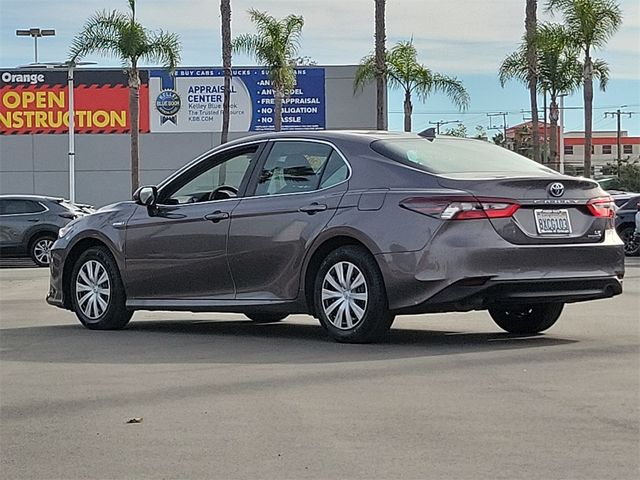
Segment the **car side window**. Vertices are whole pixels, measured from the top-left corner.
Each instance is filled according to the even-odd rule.
[[[0,214],[5,215],[27,214],[32,213],[37,213],[45,211],[45,208],[38,202],[30,200],[19,200],[2,200],[0,203]]]
[[[347,165],[340,155],[334,150],[329,157],[322,176],[319,187],[322,188],[327,188],[337,184],[347,179],[349,171]]]
[[[259,177],[255,196],[308,192],[318,189],[326,165],[333,152],[332,147],[322,143],[298,141],[282,141],[275,142],[265,162]]]
[[[161,203],[174,204],[196,203],[236,197],[243,181],[255,156],[258,146],[251,146],[228,156],[221,161],[219,156],[204,160],[198,165],[173,182],[169,189],[161,193]]]

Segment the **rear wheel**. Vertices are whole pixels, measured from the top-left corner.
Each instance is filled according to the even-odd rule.
[[[564,304],[560,303],[548,304],[524,305],[503,306],[497,305],[489,308],[489,313],[496,324],[504,330],[510,333],[529,334],[538,333],[546,330],[552,326],[558,319],[563,309]]]
[[[51,234],[42,234],[33,239],[30,244],[29,252],[32,259],[39,267],[48,267],[50,262],[50,250],[56,238]]]
[[[626,256],[636,256],[640,255],[640,239],[635,233],[635,226],[627,226],[620,231],[619,235],[624,243],[624,252]]]
[[[133,313],[125,308],[125,294],[118,268],[109,251],[103,247],[92,247],[81,254],[74,266],[71,278],[71,293],[73,308],[80,322],[89,329],[104,330],[122,329],[129,321]]]
[[[332,251],[322,262],[317,274],[314,289],[314,301],[315,311],[322,325],[333,338],[339,342],[366,343],[377,339],[387,333],[394,319],[394,315],[389,312],[385,287],[382,276],[375,261],[367,251],[358,246],[345,246]]]
[[[288,315],[284,314],[272,313],[259,313],[244,313],[248,318],[255,323],[273,323],[278,322],[286,318]]]

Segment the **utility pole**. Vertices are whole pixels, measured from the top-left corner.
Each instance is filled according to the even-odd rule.
[[[622,161],[621,138],[621,115],[628,115],[629,119],[633,115],[639,112],[630,112],[622,111],[623,108],[627,107],[627,105],[623,105],[614,112],[604,112],[604,118],[610,118],[617,117],[617,174],[620,178],[621,165]]]
[[[507,117],[508,113],[506,112],[499,112],[495,113],[491,113],[487,114],[487,117],[489,117],[490,124],[489,129],[498,128],[500,127],[494,127],[492,122],[494,117],[498,116],[502,116],[503,121],[502,124],[501,128],[503,129],[503,136],[504,146],[506,149],[507,137]]]
[[[436,125],[436,134],[440,135],[440,126],[443,125],[454,123],[462,123],[458,120],[454,120],[448,121],[447,121],[442,120],[434,122],[430,121],[429,124],[433,124]]]

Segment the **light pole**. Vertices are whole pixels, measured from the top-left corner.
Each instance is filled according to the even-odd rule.
[[[34,63],[38,63],[38,37],[55,36],[55,29],[49,29],[31,28],[29,29],[20,29],[16,30],[16,36],[31,36],[34,40]]]
[[[25,66],[25,68],[63,68],[67,70],[68,102],[68,154],[69,176],[69,200],[75,203],[75,127],[74,88],[74,69],[78,66],[95,64],[97,62],[83,61],[79,62],[77,61],[69,60],[64,62],[53,62],[37,63]]]

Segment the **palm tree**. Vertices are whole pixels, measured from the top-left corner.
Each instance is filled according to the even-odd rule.
[[[532,119],[532,136],[533,160],[537,162],[541,161],[539,128],[538,123],[537,90],[537,58],[535,41],[535,36],[537,28],[537,0],[526,0],[525,34],[526,40],[527,78],[530,100]]]
[[[230,99],[231,77],[232,73],[231,64],[232,55],[231,32],[231,7],[230,0],[221,0],[220,4],[221,18],[222,50],[222,55],[224,74],[224,86],[223,109],[221,140],[221,144],[228,142],[228,137],[230,118]]]
[[[387,130],[386,105],[386,66],[385,62],[386,50],[385,43],[386,43],[385,20],[385,4],[386,0],[375,0],[375,66],[376,88],[376,103],[377,107],[376,114],[376,125],[378,130]]]
[[[243,34],[235,38],[233,42],[233,49],[253,56],[267,68],[274,92],[275,107],[274,120],[276,131],[280,131],[282,124],[282,103],[288,90],[292,89],[296,86],[295,66],[294,62],[299,48],[299,43],[304,21],[302,16],[291,15],[279,20],[265,12],[254,9],[249,9],[248,13],[257,30],[257,34]]]
[[[557,143],[557,127],[559,115],[557,100],[560,94],[571,94],[579,88],[582,80],[582,63],[578,60],[579,50],[575,45],[565,27],[558,24],[546,23],[539,26],[535,37],[538,68],[538,92],[548,92],[550,96],[550,120],[551,124],[550,141],[550,148],[551,166],[559,170],[559,155]],[[499,72],[499,79],[502,86],[510,79],[515,79],[527,84],[528,65],[526,55],[526,37],[519,49],[505,58],[501,65]],[[604,92],[608,79],[608,67],[605,61],[598,60],[594,61],[594,74],[600,81],[600,87]]]
[[[591,56],[593,50],[604,47],[608,41],[622,25],[622,11],[617,1],[613,0],[549,0],[547,6],[548,10],[561,13],[563,19],[572,39],[581,49],[584,56],[582,77],[583,89],[585,132],[584,165],[584,175],[589,178],[591,174],[591,167],[593,96],[593,81],[596,65]]]
[[[139,187],[139,96],[140,80],[138,67],[140,62],[159,62],[166,68],[172,70],[179,64],[181,47],[178,35],[161,31],[153,32],[145,28],[135,19],[135,0],[128,0],[129,12],[125,13],[115,10],[111,12],[104,11],[93,14],[86,22],[81,32],[75,36],[70,49],[70,60],[75,62],[92,53],[119,58],[124,65],[128,77],[131,145],[131,186],[134,191]]]
[[[412,130],[411,119],[413,107],[411,94],[416,93],[421,101],[425,101],[428,96],[435,92],[441,92],[448,96],[456,106],[462,109],[467,109],[470,99],[461,81],[456,78],[433,72],[423,65],[418,63],[416,49],[412,41],[400,41],[386,54],[386,65],[387,77],[390,87],[404,90],[404,129],[407,133]],[[372,54],[363,58],[355,76],[354,90],[359,90],[374,79],[376,70],[375,58]]]

